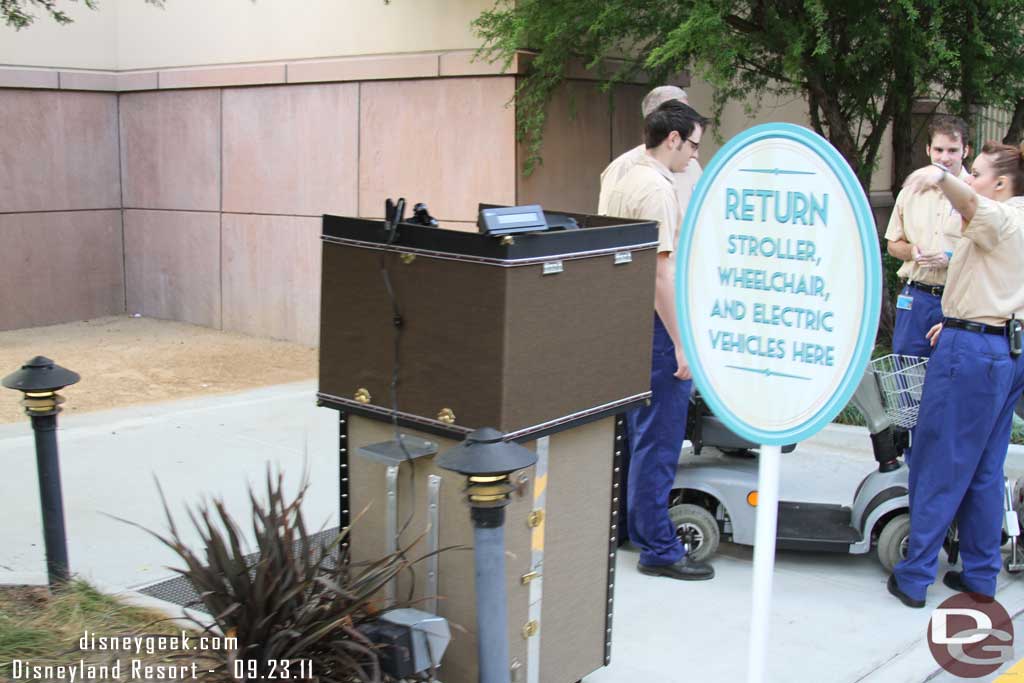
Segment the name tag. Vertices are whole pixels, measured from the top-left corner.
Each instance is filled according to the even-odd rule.
[[[908,295],[899,295],[897,299],[897,308],[903,310],[912,310],[913,298]]]

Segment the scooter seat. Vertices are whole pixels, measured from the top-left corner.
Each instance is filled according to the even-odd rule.
[[[702,445],[725,449],[755,449],[760,446],[737,435],[727,428],[718,417],[711,415],[706,415],[701,417],[700,429],[702,437]]]
[[[746,451],[760,449],[760,444],[749,441],[731,431],[721,420],[713,414],[698,392],[694,392],[690,399],[690,405],[687,429],[687,436],[693,445],[695,454],[700,454],[703,447],[711,447],[728,451]],[[787,453],[791,452],[796,448],[796,444],[790,444],[782,447],[782,452]]]

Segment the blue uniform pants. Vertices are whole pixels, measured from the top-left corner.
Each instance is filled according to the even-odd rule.
[[[892,343],[893,353],[912,356],[929,357],[932,353],[932,348],[926,337],[928,330],[942,320],[941,298],[916,288],[905,285],[900,293],[897,303],[895,322]],[[907,296],[911,302],[909,309],[901,307],[900,300]]]
[[[1007,338],[946,327],[941,334],[927,370],[913,449],[913,465],[910,469],[909,488],[911,526],[907,559],[898,563],[894,570],[899,588],[913,599],[924,599],[928,587],[936,577],[938,554],[949,526],[954,519],[958,522],[963,581],[972,591],[993,596],[1001,563],[1000,545],[1003,516],[1003,466],[1009,442],[1014,405],[1024,389],[1024,358],[1010,359]]]
[[[650,405],[633,409],[627,413],[631,459],[628,476],[628,530],[630,539],[641,548],[640,563],[651,566],[672,564],[683,557],[684,549],[668,517],[668,499],[673,486],[685,432],[692,381],[681,381],[673,375],[677,370],[674,345],[659,317],[655,315],[652,351],[651,384],[652,395]]]
[[[941,297],[933,295],[927,292],[905,285],[900,293],[897,303],[896,315],[892,343],[893,353],[903,355],[925,357],[930,357],[933,349],[926,336],[931,327],[942,321]],[[912,447],[904,451],[904,460],[910,466]],[[905,300],[908,296],[911,302],[911,308],[901,308],[900,298]],[[911,445],[916,442],[916,429],[911,429]]]

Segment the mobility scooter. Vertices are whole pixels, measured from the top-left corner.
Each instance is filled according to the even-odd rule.
[[[909,429],[915,424],[927,359],[892,355],[877,358],[868,366],[850,402],[864,415],[878,466],[857,485],[849,505],[779,500],[776,548],[862,554],[876,546],[879,562],[889,571],[905,556],[910,525],[908,490],[908,467],[899,459],[909,442]],[[759,446],[732,433],[712,414],[697,393],[691,399],[687,433],[695,458],[683,452],[670,501],[670,519],[694,559],[702,560],[712,556],[722,539],[744,545],[753,545],[757,507],[758,467],[752,455]],[[1004,528],[1005,540],[1015,539],[1006,565],[1009,572],[1024,570],[1024,549],[1018,549],[1019,525],[1017,508],[1024,508],[1024,485],[1011,486],[1007,481],[1005,499],[1007,513]],[[955,527],[950,530],[945,545],[951,563],[957,562],[958,546]],[[1024,414],[1024,399],[1017,407],[1018,414]],[[783,447],[783,453],[792,452],[796,445]]]

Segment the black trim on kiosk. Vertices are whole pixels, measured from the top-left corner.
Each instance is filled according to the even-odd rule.
[[[561,230],[509,235],[507,240],[495,235],[441,229],[408,223],[400,223],[391,246],[473,257],[511,261],[538,258],[548,258],[585,251],[629,249],[621,245],[647,242],[656,243],[658,239],[657,224],[649,221],[628,222],[620,218],[563,213],[575,219],[581,228],[592,228],[588,230]],[[342,239],[384,245],[390,243],[385,221],[329,215],[324,214],[322,239]]]
[[[608,572],[606,625],[603,657],[606,666],[610,663],[613,626],[613,617],[615,570],[619,537],[621,532],[620,523],[625,521],[619,519],[619,499],[626,484],[623,480],[621,471],[623,459],[623,450],[628,447],[626,443],[626,416],[624,412],[616,416],[615,422],[614,439],[612,446],[613,454],[612,489],[610,509]]]

